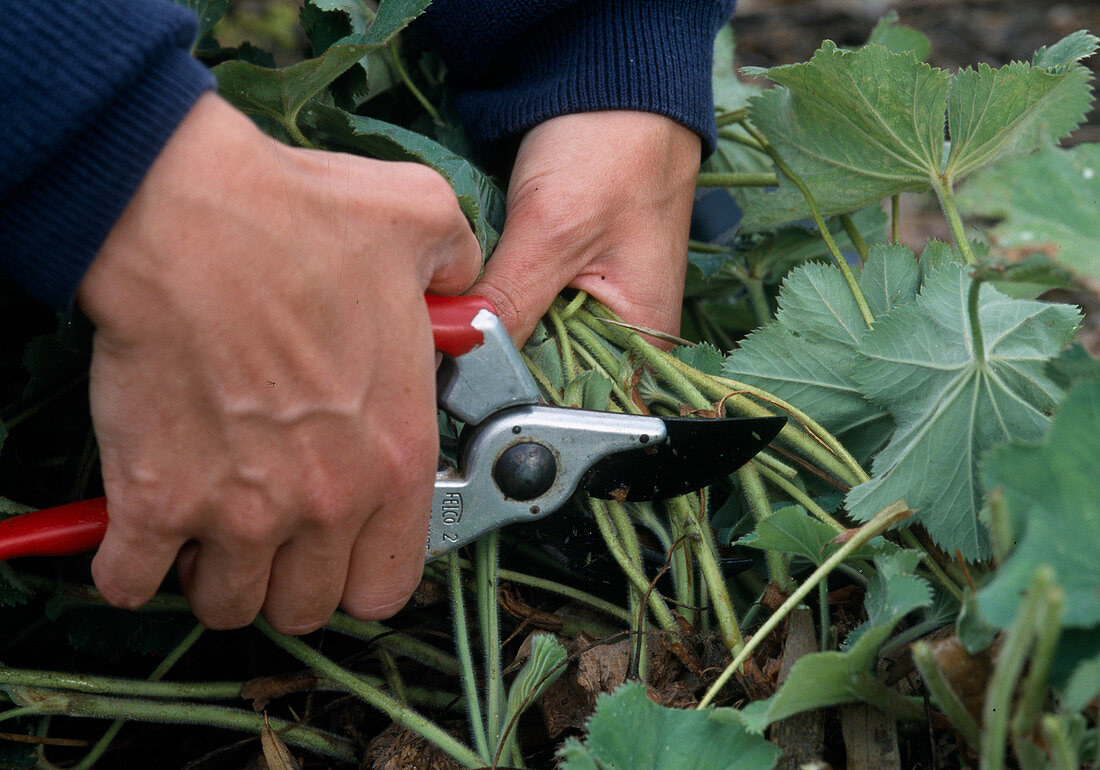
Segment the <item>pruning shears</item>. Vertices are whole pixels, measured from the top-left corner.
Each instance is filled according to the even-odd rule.
[[[782,417],[708,419],[659,417],[600,412],[539,404],[539,389],[489,301],[479,296],[444,297],[426,296],[436,350],[444,354],[437,375],[438,406],[461,424],[455,463],[444,462],[436,475],[425,557],[427,562],[510,524],[540,519],[562,508],[580,490],[599,498],[627,501],[661,500],[698,490],[729,475],[771,442],[786,422]],[[61,556],[94,549],[101,541],[108,523],[107,498],[97,498],[20,515],[0,522],[0,560],[21,556]]]

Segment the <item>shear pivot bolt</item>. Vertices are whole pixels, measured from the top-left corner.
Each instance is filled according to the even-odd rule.
[[[556,462],[553,453],[542,445],[532,442],[522,442],[511,446],[501,454],[493,469],[493,479],[506,497],[516,500],[525,501],[534,499],[545,493],[553,484],[557,474]]]

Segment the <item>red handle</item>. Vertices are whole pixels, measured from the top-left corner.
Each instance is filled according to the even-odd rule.
[[[476,295],[453,297],[433,295],[425,295],[432,327],[435,349],[456,358],[483,344],[484,339],[482,332],[471,325],[475,317],[483,309],[496,314],[496,308],[488,299]]]
[[[0,561],[23,556],[59,556],[70,555],[94,549],[100,544],[108,524],[107,499],[101,497],[21,515],[0,521]],[[435,349],[454,357],[462,355],[484,343],[483,333],[472,325],[475,316],[483,309],[496,313],[492,303],[484,297],[476,296],[452,297],[425,295],[432,326]]]
[[[94,549],[101,542],[108,523],[106,498],[96,498],[25,514],[0,521],[0,561],[21,556],[59,556],[70,555]]]

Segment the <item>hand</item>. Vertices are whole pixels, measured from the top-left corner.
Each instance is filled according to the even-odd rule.
[[[667,333],[678,334],[691,210],[700,157],[700,139],[692,131],[667,118],[650,113],[617,111],[574,114],[553,118],[529,131],[521,142],[508,189],[508,213],[501,240],[473,292],[483,294],[495,303],[504,323],[517,343],[524,342],[558,293],[568,285],[586,291],[628,322]]]
[[[358,618],[384,618],[401,608],[420,578],[437,454],[433,341],[422,292],[461,293],[475,279],[480,263],[478,245],[446,181],[425,167],[285,147],[262,135],[248,119],[214,95],[203,96],[174,134],[101,249],[79,288],[78,302],[96,325],[91,372],[91,404],[109,503],[110,525],[92,568],[97,586],[111,604],[134,608],[150,599],[178,554],[180,581],[196,615],[209,628],[248,625],[259,611],[281,632],[304,633],[322,626],[339,604]]]

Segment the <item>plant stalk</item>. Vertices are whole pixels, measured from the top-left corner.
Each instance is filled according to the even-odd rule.
[[[810,575],[765,622],[707,691],[697,708],[701,711],[709,705],[737,670],[766,638],[785,618],[834,568],[865,543],[890,527],[910,516],[913,512],[899,502],[885,508],[857,530],[851,539],[839,548]]]
[[[409,728],[437,746],[464,766],[474,768],[483,767],[482,759],[469,748],[459,742],[435,724],[410,708],[403,705],[382,691],[365,683],[359,678],[299,639],[276,632],[263,618],[259,617],[253,623],[277,645],[315,671],[335,681],[373,707],[383,712],[394,722]]]

